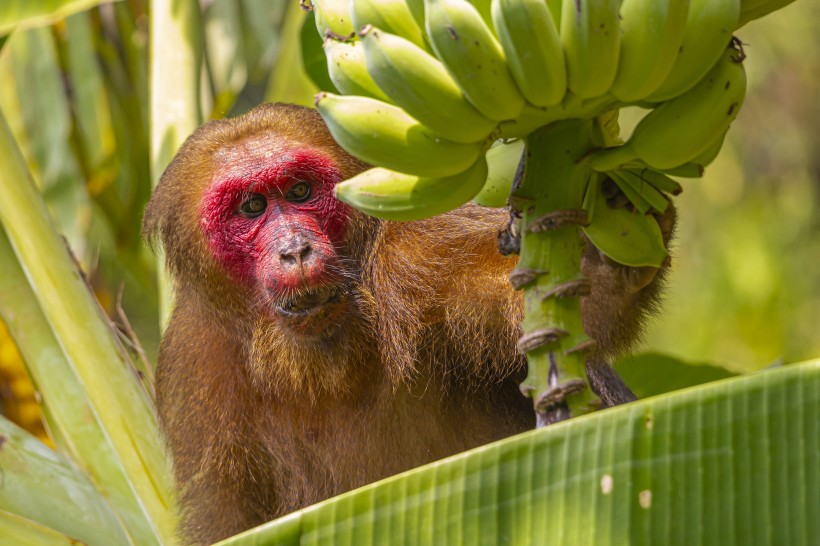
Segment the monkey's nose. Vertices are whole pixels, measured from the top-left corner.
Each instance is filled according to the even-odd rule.
[[[312,253],[312,245],[307,241],[299,239],[290,242],[285,246],[279,250],[279,255],[282,265],[287,268],[291,268],[296,267],[301,268],[306,261],[308,260]]]

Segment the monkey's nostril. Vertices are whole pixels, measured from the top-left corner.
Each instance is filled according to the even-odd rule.
[[[279,251],[280,260],[283,265],[292,266],[300,265],[305,262],[312,252],[312,246],[308,241],[298,240],[287,245]]]

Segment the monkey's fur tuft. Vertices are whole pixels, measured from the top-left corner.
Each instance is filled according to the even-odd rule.
[[[471,206],[422,222],[396,223],[378,221],[332,199],[332,185],[368,167],[338,148],[316,112],[296,106],[269,103],[238,118],[211,122],[198,129],[185,143],[164,174],[145,211],[144,235],[161,240],[176,292],[176,303],[160,349],[156,390],[160,419],[172,453],[183,513],[182,534],[190,544],[208,544],[307,505],[413,467],[531,428],[534,422],[531,402],[518,393],[526,362],[515,350],[522,316],[522,296],[511,288],[507,278],[517,259],[498,254],[495,237],[507,222],[505,212]],[[586,331],[599,342],[600,356],[623,350],[636,340],[641,321],[657,296],[660,277],[611,264],[588,244],[582,269],[592,283],[592,294],[581,301]]]

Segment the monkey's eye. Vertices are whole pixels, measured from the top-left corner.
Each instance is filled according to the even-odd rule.
[[[262,194],[254,193],[245,201],[241,205],[239,210],[244,216],[252,218],[260,215],[267,207],[267,199]]]
[[[311,187],[309,183],[303,181],[297,183],[292,186],[285,195],[285,199],[292,202],[301,202],[305,201],[310,197],[311,191]]]

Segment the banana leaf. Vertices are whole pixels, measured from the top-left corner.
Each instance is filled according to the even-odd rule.
[[[270,75],[265,100],[287,102],[309,106],[313,105],[313,95],[319,90],[303,69],[301,47],[302,47],[301,36],[310,31],[308,20],[311,16],[303,12],[297,2],[290,2],[285,12],[280,41],[281,45],[275,65]],[[322,41],[317,40],[320,46]],[[315,25],[313,28],[315,36]]]
[[[121,528],[114,512],[83,472],[32,435],[0,416],[0,468],[2,472],[2,486],[0,490],[0,511],[8,512],[35,521],[80,540],[115,546],[132,544]]]
[[[248,77],[248,69],[245,58],[244,31],[242,27],[239,3],[232,0],[214,0],[202,12],[205,54],[213,97],[212,113],[210,117],[225,117],[234,103],[237,96],[246,85]]]
[[[107,438],[100,422],[94,412],[90,397],[73,371],[50,327],[19,264],[4,230],[0,227],[0,318],[6,323],[24,359],[31,378],[42,399],[50,435],[61,453],[69,456],[88,476],[116,512],[134,543],[144,545],[159,544],[159,539],[151,527],[139,499],[132,490],[129,478]]]
[[[0,535],[16,546],[81,546],[80,541],[26,518],[4,511],[0,509]]]
[[[98,5],[111,2],[113,0],[3,0],[3,4],[0,10],[0,37],[17,27],[21,28],[47,24],[56,20],[78,12],[83,11]]]
[[[16,32],[10,37],[5,58],[0,61],[9,72],[10,84],[1,93],[0,104],[25,157],[62,235],[66,237],[76,256],[83,263],[86,253],[86,224],[90,205],[77,160],[70,146],[65,145],[71,140],[72,122],[69,103],[58,58],[59,52],[54,36],[49,28],[41,27],[22,32]],[[10,96],[13,92],[16,96],[17,109]],[[36,86],[37,92],[32,94],[32,85]]]
[[[317,35],[314,11],[310,11],[304,17],[301,26],[299,38],[303,71],[318,90],[338,93],[328,74],[327,61],[323,47],[323,40]]]
[[[814,544],[820,533],[820,359],[702,385],[587,415],[473,450],[382,481],[313,506],[219,543],[223,546],[275,545],[484,544],[535,545],[632,545],[797,546]]]
[[[158,182],[162,173],[186,137],[191,134],[202,121],[200,106],[201,94],[200,84],[202,57],[199,3],[194,0],[153,0],[150,12],[150,120],[150,154],[152,187]],[[157,260],[160,291],[160,323],[165,326],[169,317],[173,298],[170,285],[163,268],[163,260],[161,252]]]
[[[170,475],[170,464],[159,436],[155,416],[146,393],[142,390],[123,350],[66,247],[55,231],[41,197],[38,193],[4,118],[0,114],[0,221],[43,313],[74,375],[87,395],[92,413],[99,422],[116,458],[128,477],[128,483],[154,532],[166,543],[175,543],[174,495]]]

